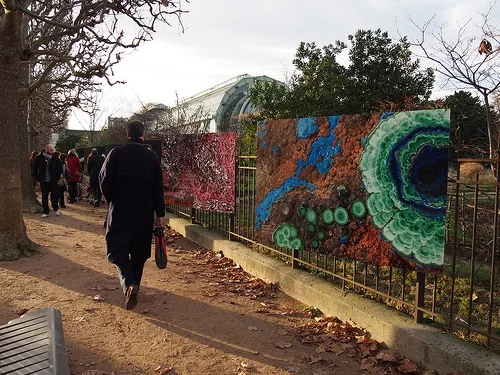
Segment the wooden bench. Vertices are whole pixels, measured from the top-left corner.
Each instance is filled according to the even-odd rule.
[[[19,318],[15,319],[0,327],[0,374],[44,374],[70,375],[66,350],[64,339],[61,315],[58,310],[51,308],[46,308],[27,313]]]

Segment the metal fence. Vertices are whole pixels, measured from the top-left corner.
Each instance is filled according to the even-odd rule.
[[[348,259],[311,252],[269,247],[254,241],[255,198],[256,178],[255,156],[239,156],[237,161],[235,212],[230,214],[192,209],[174,205],[168,206],[168,210],[229,238],[247,244],[255,250],[283,260],[292,267],[305,269],[346,289],[360,293],[366,297],[374,299],[413,316],[416,322],[433,325],[451,332],[462,338],[488,347],[500,353],[500,280],[498,268],[500,264],[499,243],[499,178],[500,159],[458,159],[452,163],[454,172],[449,178],[445,257],[443,274],[429,274],[390,267],[373,265],[361,260]]]

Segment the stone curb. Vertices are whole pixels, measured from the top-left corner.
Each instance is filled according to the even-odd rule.
[[[189,221],[167,213],[166,222],[170,227],[195,243],[215,252],[220,252],[241,266],[246,272],[267,282],[277,283],[283,292],[308,306],[319,308],[325,315],[335,316],[344,321],[351,320],[368,331],[377,341],[382,342],[402,355],[428,368],[434,369],[441,375],[456,373],[467,375],[491,375],[500,374],[500,356],[488,350],[461,340],[440,330],[421,324],[415,324],[412,318],[384,305],[351,292],[342,292],[337,286],[301,270],[295,270],[285,263],[254,251],[243,244],[228,240],[221,236]]]

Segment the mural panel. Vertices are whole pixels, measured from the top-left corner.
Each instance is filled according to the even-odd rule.
[[[450,114],[448,110],[441,109],[369,115],[353,115],[266,121],[259,124],[258,135],[255,239],[260,242],[298,250],[303,250],[364,260],[377,264],[431,271],[441,270],[443,265]]]
[[[235,159],[236,133],[207,133],[205,134],[185,134],[165,137],[162,147],[162,164],[164,183],[164,195],[166,204],[177,204],[198,209],[211,210],[223,212],[234,212],[235,182]]]

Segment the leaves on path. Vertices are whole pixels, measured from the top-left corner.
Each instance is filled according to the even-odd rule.
[[[388,350],[376,340],[372,339],[366,329],[358,327],[352,322],[348,321],[344,322],[335,317],[325,317],[318,308],[311,306],[305,308],[301,311],[285,309],[278,304],[271,302],[276,296],[279,287],[275,284],[267,283],[246,273],[239,264],[219,253],[215,253],[203,248],[188,257],[182,256],[179,261],[188,262],[193,266],[186,274],[206,280],[205,288],[200,293],[206,297],[219,297],[225,294],[232,295],[245,296],[259,301],[260,307],[255,310],[256,313],[305,318],[310,318],[309,323],[286,328],[280,327],[275,333],[283,338],[289,335],[293,336],[303,345],[315,345],[315,355],[303,355],[302,360],[308,365],[319,365],[335,367],[335,363],[331,359],[331,355],[358,358],[360,362],[360,369],[369,374],[378,375],[395,375],[414,374],[431,375],[432,372],[421,373],[416,363],[402,357],[392,350]],[[289,339],[285,341],[277,341],[273,343],[275,347],[285,350],[298,344]],[[242,362],[238,368],[238,374],[247,374],[249,369]],[[248,326],[248,331],[259,331],[256,326]],[[291,372],[299,372],[299,368],[294,367],[287,370]]]
[[[292,328],[289,332],[294,334],[303,345],[312,344],[317,346],[316,353],[332,352],[338,355],[346,355],[349,357],[357,357],[361,359],[361,369],[373,374],[379,375],[421,374],[417,365],[412,361],[405,358],[401,358],[398,354],[391,350],[384,350],[381,344],[371,338],[365,329],[356,326],[351,322],[344,322],[337,318],[333,317],[316,318],[309,323]],[[324,359],[320,356],[303,359],[309,364],[312,362]]]

